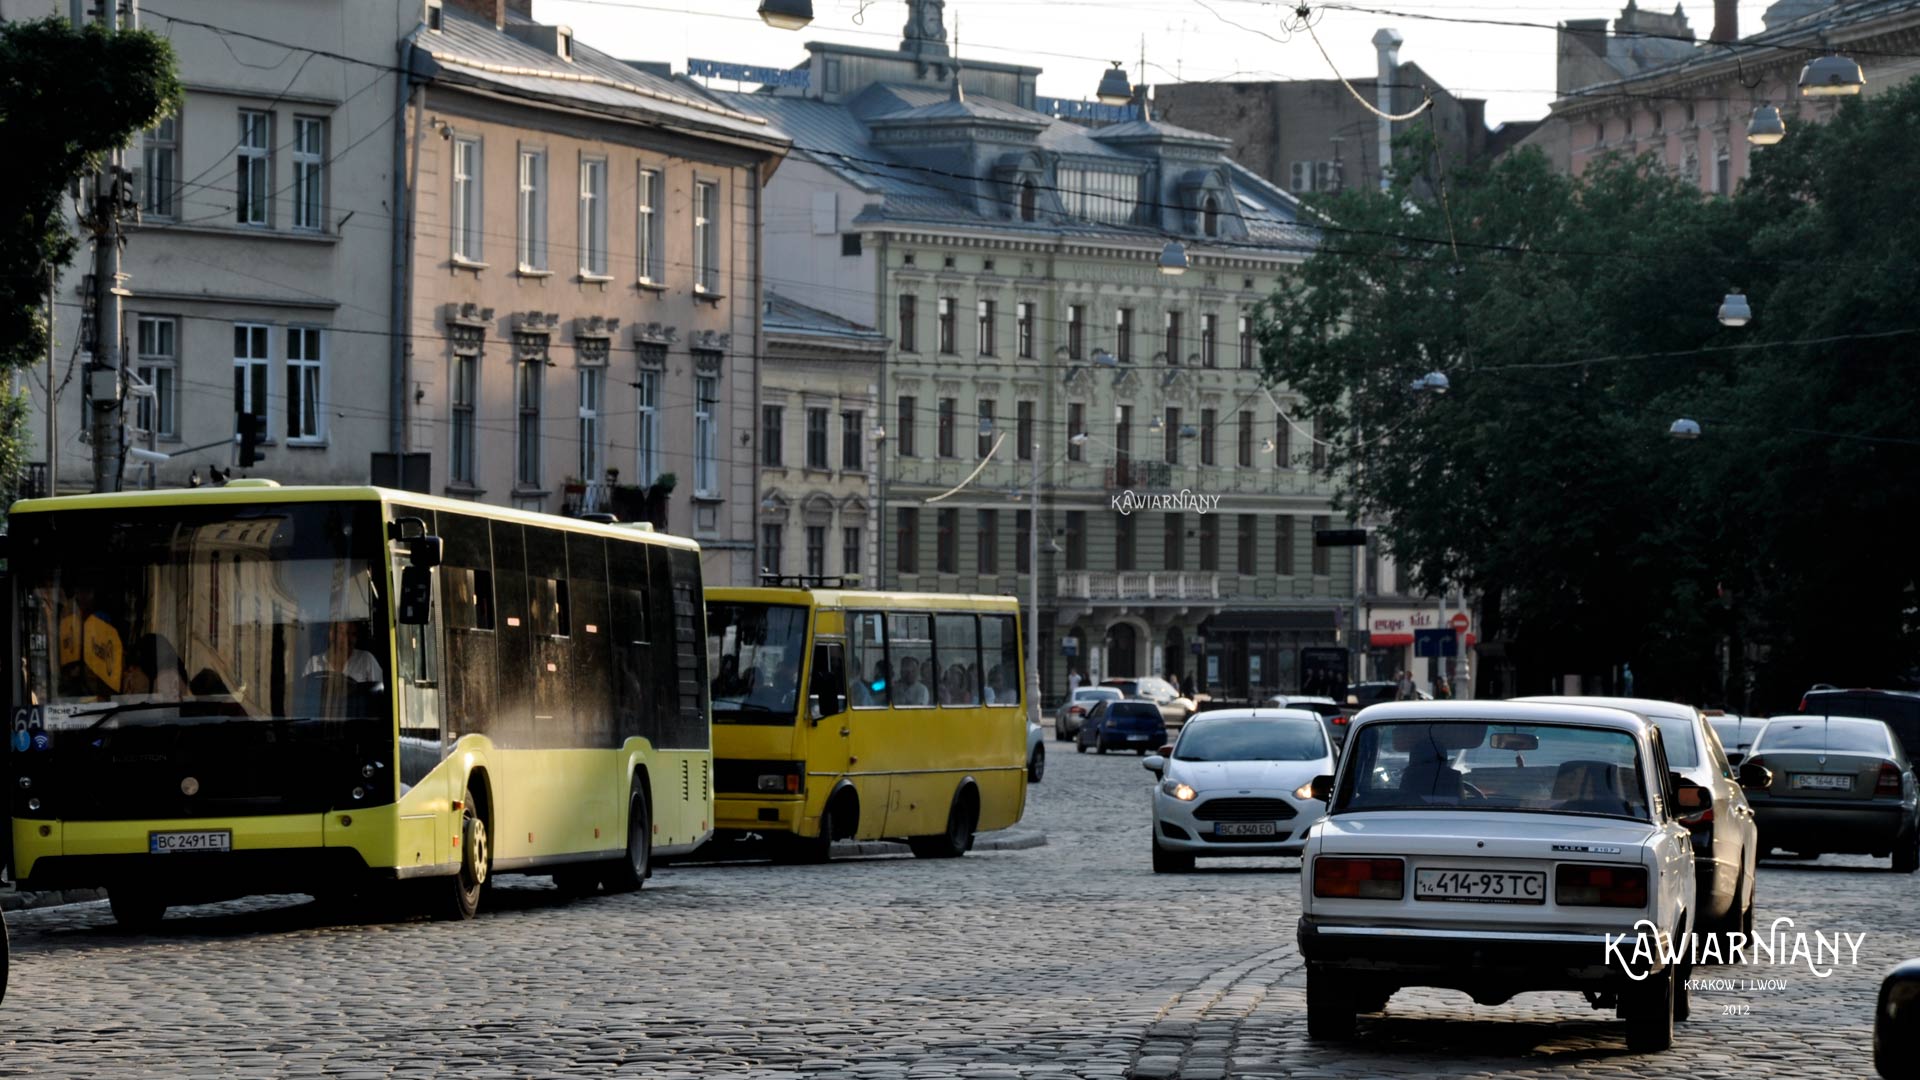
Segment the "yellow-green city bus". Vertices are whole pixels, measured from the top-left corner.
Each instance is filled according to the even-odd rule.
[[[836,839],[902,838],[921,857],[958,857],[970,849],[975,831],[1007,828],[1022,817],[1026,792],[1027,715],[1018,601],[1010,597],[896,593],[804,587],[715,588],[707,590],[707,652],[715,742],[717,837],[758,835],[772,842],[776,858],[823,861]]]
[[[692,851],[712,832],[711,758],[698,545],[637,527],[598,524],[375,488],[283,487],[245,479],[216,488],[23,500],[12,507],[7,542],[19,659],[14,671],[10,769],[14,877],[26,889],[104,887],[122,923],[152,923],[172,904],[270,892],[343,893],[403,879],[448,918],[471,918],[493,874],[547,873],[571,888],[639,888],[656,856]]]

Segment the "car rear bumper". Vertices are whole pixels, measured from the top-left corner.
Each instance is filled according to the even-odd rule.
[[[1752,800],[1755,819],[1765,845],[1810,853],[1865,854],[1888,851],[1912,826],[1912,810],[1904,804],[1891,802],[1870,804],[1788,797]]]
[[[1663,968],[1657,947],[1635,956],[1635,940],[1629,927],[1620,935],[1580,932],[1463,931],[1406,927],[1323,924],[1311,916],[1302,916],[1297,927],[1301,957],[1310,962],[1378,976],[1389,982],[1467,990],[1492,983],[1513,990],[1617,988],[1633,983],[1629,970],[1642,975],[1657,972]]]

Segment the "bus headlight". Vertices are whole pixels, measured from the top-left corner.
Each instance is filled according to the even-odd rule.
[[[24,790],[32,788],[32,781],[30,777],[26,776],[20,776],[18,780],[19,787]]]
[[[756,785],[758,791],[772,793],[799,793],[800,776],[794,773],[785,774],[764,774],[757,777]]]
[[[361,772],[364,778],[371,778],[375,772],[375,767],[371,764],[363,765]]]
[[[357,786],[352,789],[351,795],[353,799],[358,800],[364,799],[366,792],[364,787]]]
[[[41,807],[41,801],[37,797],[28,799],[26,806],[31,811],[38,811]]]

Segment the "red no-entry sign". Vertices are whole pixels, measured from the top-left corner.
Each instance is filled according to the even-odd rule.
[[[1464,613],[1457,613],[1451,618],[1449,626],[1456,632],[1464,632],[1469,628],[1470,622],[1469,617]]]

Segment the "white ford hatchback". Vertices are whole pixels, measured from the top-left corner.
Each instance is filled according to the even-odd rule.
[[[1303,860],[1300,948],[1307,965],[1309,1035],[1323,1040],[1349,1037],[1358,1013],[1380,1011],[1398,988],[1421,985],[1465,991],[1481,1004],[1498,1005],[1527,990],[1584,991],[1593,1007],[1618,1009],[1632,1050],[1646,1052],[1670,1047],[1675,1019],[1686,1019],[1685,961],[1667,962],[1668,949],[1688,942],[1694,909],[1694,854],[1682,816],[1695,812],[1707,794],[1669,769],[1658,728],[1631,712],[1580,706],[1477,701],[1384,703],[1356,716],[1336,777],[1315,779],[1329,813],[1309,830]]]

